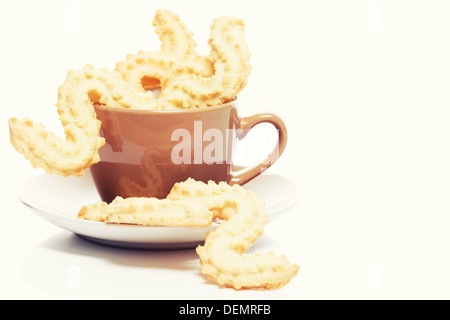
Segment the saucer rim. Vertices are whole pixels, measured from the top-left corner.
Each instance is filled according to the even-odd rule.
[[[76,216],[60,211],[34,199],[30,198],[25,190],[34,181],[38,181],[49,175],[44,173],[29,179],[20,187],[18,194],[20,202],[40,217],[56,226],[71,232],[88,240],[102,244],[116,247],[141,249],[162,250],[183,249],[192,248],[203,243],[207,232],[215,230],[221,222],[213,222],[213,225],[206,227],[176,227],[112,224],[96,221],[81,219]],[[297,185],[291,180],[279,174],[264,173],[260,176],[273,175],[278,176],[289,183],[292,188],[287,199],[279,203],[276,203],[269,214],[269,223],[277,218],[284,212],[293,207],[300,199],[300,194]]]

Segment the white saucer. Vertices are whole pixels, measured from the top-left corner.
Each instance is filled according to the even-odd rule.
[[[128,248],[161,250],[174,249],[193,248],[204,242],[206,232],[215,229],[218,224],[205,228],[156,227],[146,226],[117,225],[85,220],[76,218],[80,208],[84,205],[101,201],[90,174],[86,173],[83,177],[63,177],[46,174],[40,175],[30,180],[22,186],[19,192],[19,199],[33,211],[41,217],[58,226],[88,239],[98,243]],[[271,220],[296,203],[299,198],[299,193],[295,184],[286,178],[273,174],[262,174],[245,185],[246,189],[257,193],[265,203]]]

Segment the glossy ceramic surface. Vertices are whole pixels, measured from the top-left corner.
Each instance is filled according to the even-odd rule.
[[[110,108],[105,106],[96,106],[97,117],[102,122],[101,135],[105,137],[106,143],[100,150],[101,161],[91,167],[92,175],[101,199],[106,202],[111,202],[116,196],[127,197],[152,197],[165,198],[175,183],[191,178],[205,182],[212,180],[216,182],[225,181],[231,184],[243,184],[257,176],[276,161],[286,147],[287,131],[282,120],[273,114],[257,114],[251,117],[239,118],[235,102],[215,107],[184,110],[137,110]],[[251,128],[262,122],[272,123],[278,130],[279,142],[275,149],[264,161],[240,174],[234,174],[232,164],[234,144],[239,140],[244,138]]]
[[[215,223],[210,227],[199,228],[159,227],[107,224],[102,222],[90,221],[76,218],[81,206],[101,201],[96,189],[88,170],[84,177],[62,177],[54,175],[43,174],[29,180],[19,190],[19,199],[36,214],[55,225],[95,242],[108,245],[126,248],[160,250],[194,248],[199,244],[203,243],[207,232],[215,229],[219,223]],[[266,204],[266,208],[271,221],[292,206],[299,200],[299,193],[296,185],[290,180],[278,175],[264,173],[245,185],[245,188],[258,194]]]

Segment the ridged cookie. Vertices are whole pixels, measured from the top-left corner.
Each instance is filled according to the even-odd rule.
[[[167,199],[147,198],[134,197],[125,199],[118,196],[114,201],[109,204],[103,203],[84,206],[79,212],[78,218],[115,224],[127,224],[147,226],[186,227],[206,227],[211,226],[212,220],[212,214],[202,202],[189,200],[190,201],[175,201]]]
[[[230,186],[223,182],[217,184],[211,181],[207,184],[189,179],[184,182],[175,184],[167,198],[174,200],[183,200],[196,199],[201,201],[212,211],[214,216],[224,220],[220,224],[216,230],[208,232],[203,246],[198,246],[196,251],[199,255],[203,273],[216,283],[237,289],[273,289],[283,287],[293,277],[298,273],[299,266],[289,262],[285,255],[277,256],[271,252],[266,255],[245,253],[263,233],[263,227],[268,220],[268,215],[265,209],[265,205],[256,194],[248,191],[238,185]]]
[[[11,144],[35,167],[41,167],[48,173],[53,173],[64,176],[74,175],[79,176],[83,175],[85,169],[101,160],[97,151],[104,145],[104,139],[99,134],[101,123],[97,119],[93,104],[97,103],[118,108],[150,109],[156,105],[152,93],[139,93],[134,90],[116,74],[105,69],[97,69],[89,64],[80,70],[68,72],[65,82],[58,89],[58,100],[56,105],[65,134],[65,140],[44,129],[44,125],[25,119],[19,120],[15,117],[9,118],[10,138]]]

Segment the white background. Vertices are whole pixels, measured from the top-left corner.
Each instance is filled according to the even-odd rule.
[[[450,170],[450,38],[449,1],[290,1],[286,0],[268,1],[231,0],[225,1],[73,1],[2,1],[0,7],[1,52],[0,63],[2,175],[1,179],[2,209],[0,215],[0,299],[126,298],[159,299],[344,299],[450,298],[449,218]],[[286,254],[290,260],[302,266],[299,274],[283,289],[271,291],[238,291],[220,288],[200,276],[197,257],[193,251],[161,252],[131,251],[109,248],[88,243],[36,216],[19,202],[16,192],[24,182],[43,172],[32,167],[9,143],[7,120],[10,116],[25,117],[44,123],[53,131],[61,131],[56,112],[57,87],[63,82],[69,69],[78,69],[87,63],[112,69],[129,52],[158,49],[159,41],[150,24],[157,8],[173,9],[194,33],[199,52],[206,54],[210,23],[216,17],[225,14],[243,18],[246,24],[246,35],[252,54],[252,73],[248,85],[239,97],[241,116],[273,111],[285,120],[289,133],[288,148],[272,171],[296,181],[302,194],[299,203],[278,219],[267,225],[259,247]]]

